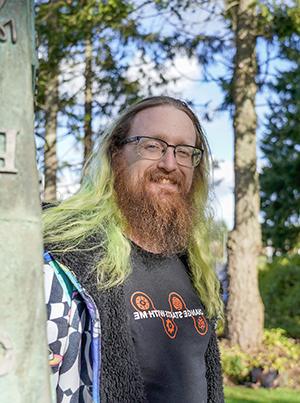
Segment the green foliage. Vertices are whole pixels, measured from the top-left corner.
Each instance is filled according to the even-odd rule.
[[[249,374],[252,368],[257,367],[262,367],[266,369],[277,369],[280,374],[285,374],[287,377],[281,380],[284,386],[300,386],[299,380],[293,375],[293,371],[297,368],[300,357],[300,343],[289,337],[300,338],[300,307],[299,303],[300,287],[300,255],[293,256],[278,257],[271,263],[262,264],[259,273],[259,279],[260,291],[265,307],[265,326],[271,329],[265,329],[263,344],[259,350],[251,354],[246,354],[237,346],[230,347],[225,339],[221,341],[222,363],[225,376],[233,382],[240,383],[248,380]]]
[[[300,243],[299,213],[300,209],[300,136],[299,132],[300,120],[300,19],[299,12],[291,9],[285,21],[286,25],[293,16],[293,26],[294,32],[278,30],[278,34],[281,39],[280,49],[281,53],[281,58],[290,64],[288,70],[278,72],[276,79],[270,86],[277,98],[269,100],[270,113],[267,117],[267,124],[261,147],[265,160],[265,165],[260,176],[261,194],[261,208],[264,219],[262,227],[264,244],[271,244],[275,250],[283,253],[297,249]]]
[[[258,26],[258,32],[268,40],[273,41],[275,35],[279,40],[283,40],[296,34],[300,35],[300,13],[299,0],[291,0],[288,2],[276,2],[273,0],[257,0],[257,7],[259,11]]]
[[[184,24],[188,24],[187,17],[202,1],[179,0],[146,2],[117,0],[108,0],[104,2],[100,0],[49,1],[37,0],[35,4],[36,20],[40,66],[37,85],[36,132],[39,138],[43,138],[47,111],[46,99],[49,88],[49,77],[59,75],[60,89],[57,103],[59,107],[58,120],[59,132],[74,138],[78,141],[84,137],[84,126],[86,109],[83,101],[87,75],[84,69],[86,62],[85,48],[90,41],[92,46],[91,67],[88,74],[92,95],[90,119],[93,133],[92,140],[98,135],[102,134],[109,121],[127,106],[144,96],[165,91],[165,86],[170,78],[169,69],[175,57],[180,54],[192,57],[199,41],[199,36],[183,28]],[[197,36],[197,42],[193,41]],[[83,82],[80,88],[79,82]]]
[[[271,390],[265,389],[252,389],[240,386],[236,386],[232,387],[225,387],[225,397],[226,403],[300,403],[299,391],[285,388],[280,388]]]
[[[222,366],[224,374],[230,379],[235,381],[235,382],[239,383],[246,379],[248,375],[251,368],[248,368],[248,355],[240,351],[237,347],[229,349],[222,346],[221,352],[222,362]]]
[[[273,329],[271,330],[265,330],[262,347],[258,350],[250,354],[242,351],[239,346],[229,346],[227,340],[222,340],[220,344],[221,350],[221,355],[223,371],[226,378],[235,383],[239,383],[247,381],[251,370],[255,367],[261,367],[267,370],[274,369],[279,371],[279,374],[284,374],[287,376],[280,381],[286,386],[295,386],[297,381],[288,375],[297,367],[300,357],[300,345],[293,339],[287,338],[283,329]]]
[[[300,338],[300,306],[299,302],[300,290],[300,255],[274,258],[274,261],[263,266],[259,272],[259,281],[261,294],[265,308],[265,327],[270,328],[279,327],[284,329],[289,336]]]

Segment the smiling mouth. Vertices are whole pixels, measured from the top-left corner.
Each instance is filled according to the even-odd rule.
[[[164,178],[160,180],[156,183],[163,184],[174,185],[178,186],[177,185],[174,181],[169,180],[171,179]]]
[[[163,179],[156,180],[152,182],[155,185],[159,185],[157,186],[163,189],[174,191],[178,191],[178,184],[175,182],[171,180],[166,178],[161,178]]]

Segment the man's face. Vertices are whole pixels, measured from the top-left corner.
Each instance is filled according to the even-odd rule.
[[[170,147],[167,149],[166,153],[160,160],[156,161],[144,159],[137,154],[137,145],[133,143],[128,143],[123,148],[122,156],[127,166],[127,178],[129,186],[134,186],[147,178],[146,188],[149,195],[164,197],[165,193],[171,195],[173,192],[187,194],[191,188],[193,177],[194,168],[185,167],[177,164],[174,154],[174,149]],[[183,144],[195,146],[196,142],[196,133],[193,123],[186,113],[171,106],[167,105],[148,108],[138,113],[134,118],[129,132],[127,137],[138,136],[147,136],[161,139],[172,145]]]
[[[185,167],[178,164],[174,156],[174,148],[169,147],[163,157],[159,160],[148,160],[139,156],[136,143],[130,143],[123,146],[114,157],[113,162],[115,177],[114,185],[119,206],[127,220],[127,235],[145,249],[153,252],[166,254],[175,253],[186,249],[193,222],[193,210],[190,194],[194,171],[192,167]],[[192,121],[185,113],[171,106],[159,106],[146,109],[138,113],[133,120],[128,136],[145,136],[158,138],[172,145],[184,144],[194,146],[196,142],[196,134]]]

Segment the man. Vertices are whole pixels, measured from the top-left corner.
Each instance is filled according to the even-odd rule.
[[[184,102],[169,97],[151,97],[143,100],[127,109],[106,133],[98,149],[88,163],[79,192],[64,202],[43,212],[46,244],[45,262],[46,296],[48,311],[48,332],[51,368],[58,402],[118,402],[122,403],[159,402],[219,403],[224,401],[219,353],[215,332],[216,317],[221,314],[222,306],[219,295],[219,285],[211,265],[208,237],[209,216],[207,206],[209,171],[208,146],[199,122],[195,115]]]

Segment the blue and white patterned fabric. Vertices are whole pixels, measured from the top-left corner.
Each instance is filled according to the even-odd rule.
[[[49,253],[44,254],[45,295],[47,310],[47,331],[49,347],[49,362],[52,372],[52,381],[54,401],[61,403],[100,403],[100,364],[101,360],[100,337],[100,325],[99,314],[94,302],[87,292],[81,286],[73,273],[64,266],[53,259]]]

